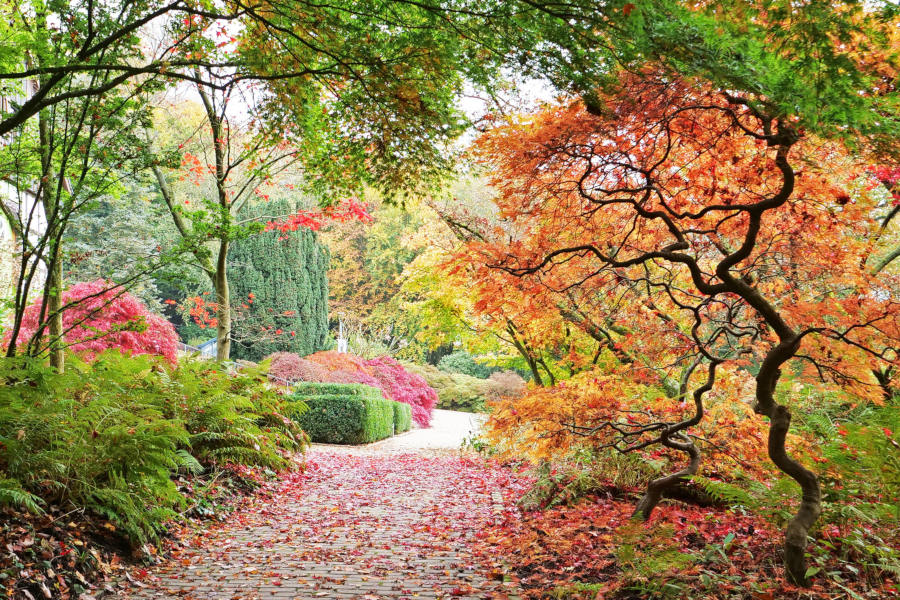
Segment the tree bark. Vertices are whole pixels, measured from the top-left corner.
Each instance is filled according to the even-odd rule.
[[[227,260],[229,243],[227,239],[222,239],[220,243],[215,278],[215,288],[217,300],[217,361],[224,361],[230,358],[231,339],[231,325],[230,288],[227,273]]]
[[[803,586],[807,585],[805,552],[808,541],[808,532],[822,512],[821,503],[821,492],[817,476],[788,454],[785,445],[791,421],[791,414],[788,408],[775,402],[774,391],[781,374],[779,367],[796,353],[800,340],[796,336],[772,348],[764,359],[757,377],[756,404],[755,411],[770,418],[770,427],[767,445],[769,457],[778,468],[797,482],[801,489],[801,501],[797,512],[785,529],[784,560],[787,578],[793,583]]]
[[[43,314],[47,315],[48,351],[51,366],[59,372],[63,372],[65,367],[65,357],[63,345],[62,294],[63,281],[62,276],[61,236],[56,229],[59,225],[59,198],[56,180],[53,176],[53,152],[48,111],[41,111],[38,116],[38,133],[41,146],[42,180],[40,184],[40,198],[49,229],[44,235],[48,236],[48,256],[44,259],[48,269],[45,285]]]
[[[701,453],[694,443],[688,437],[682,437],[683,441],[677,442],[673,440],[665,439],[662,444],[670,448],[681,450],[689,455],[689,464],[679,471],[653,480],[648,485],[644,495],[637,504],[631,517],[646,520],[651,516],[652,512],[661,500],[665,492],[677,484],[683,482],[685,478],[695,475],[699,469],[701,458]]]
[[[821,492],[817,476],[788,455],[785,448],[785,442],[791,420],[791,413],[785,406],[777,405],[772,415],[768,441],[769,456],[774,463],[800,485],[802,492],[801,502],[797,512],[787,526],[785,533],[784,552],[785,569],[789,580],[798,585],[807,585],[805,551],[807,546],[809,530],[821,514]]]

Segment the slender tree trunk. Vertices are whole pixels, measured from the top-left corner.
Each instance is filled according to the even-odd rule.
[[[40,111],[38,118],[38,130],[41,152],[42,180],[40,184],[40,198],[49,230],[44,234],[49,238],[48,251],[45,261],[48,269],[45,285],[43,314],[48,316],[47,331],[50,343],[48,348],[50,363],[57,371],[63,372],[65,367],[65,356],[63,346],[63,338],[62,303],[61,298],[63,282],[62,274],[61,237],[55,229],[59,226],[59,199],[57,186],[53,176],[52,149],[49,116],[46,111]]]
[[[50,364],[59,372],[63,372],[65,367],[65,358],[63,336],[62,302],[61,297],[63,281],[62,274],[62,268],[59,243],[55,242],[52,246],[50,265],[46,284],[48,288],[47,301],[47,312],[49,316],[48,333],[51,343],[49,349]]]
[[[801,501],[797,512],[785,530],[784,553],[784,563],[788,579],[798,585],[807,585],[805,553],[808,541],[808,532],[822,512],[821,501],[821,492],[817,476],[788,454],[785,445],[791,421],[791,414],[788,408],[775,402],[774,394],[776,385],[781,375],[780,366],[795,354],[800,340],[795,337],[779,344],[767,354],[757,375],[756,412],[769,417],[770,425],[768,440],[768,453],[771,460],[779,469],[797,482],[801,489]]]
[[[666,492],[689,477],[698,474],[702,454],[686,433],[687,429],[700,423],[704,415],[703,396],[712,389],[715,382],[718,361],[712,361],[709,365],[706,381],[692,393],[695,408],[694,415],[669,427],[661,436],[660,442],[666,447],[684,452],[689,456],[689,463],[678,472],[655,479],[649,483],[644,495],[636,506],[632,517],[647,520]],[[687,397],[691,376],[702,361],[699,356],[685,370],[680,379],[678,391],[682,398]]]
[[[217,361],[224,361],[230,358],[231,339],[231,325],[230,288],[227,273],[227,259],[229,247],[228,239],[222,239],[220,244],[215,276],[215,285],[217,308]]]

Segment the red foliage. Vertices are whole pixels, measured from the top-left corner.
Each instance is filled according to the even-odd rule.
[[[283,352],[276,352],[266,358],[270,361],[269,374],[275,377],[292,382],[297,381],[320,382],[327,380],[327,372],[319,364],[301,357],[297,353]]]
[[[92,282],[75,284],[62,294],[63,305],[74,304],[63,311],[63,325],[66,345],[73,351],[84,353],[88,359],[110,348],[119,348],[123,353],[160,355],[173,365],[177,360],[177,349],[178,337],[173,326],[165,319],[149,312],[146,306],[134,296],[119,289],[109,289],[113,285],[100,279]],[[41,302],[37,301],[25,309],[20,339],[30,339],[38,330]],[[8,336],[4,340],[4,346],[9,342]]]
[[[382,389],[381,383],[371,375],[364,371],[352,371],[343,369],[328,372],[326,379],[329,383],[350,383],[363,384]]]
[[[373,369],[375,378],[380,382],[380,386],[386,396],[393,400],[409,404],[412,409],[412,418],[419,426],[426,427],[430,424],[431,414],[438,399],[436,391],[420,376],[404,369],[400,363],[390,357],[385,356],[366,361],[367,365]]]
[[[797,588],[786,581],[781,563],[779,537],[774,526],[760,516],[716,508],[706,508],[668,502],[659,507],[648,523],[631,521],[634,499],[593,497],[572,505],[531,512],[507,512],[504,520],[478,533],[478,552],[491,569],[510,565],[525,598],[546,598],[552,589],[570,589],[565,598],[637,598],[628,587],[651,579],[684,590],[678,597],[711,600],[728,597],[764,599],[801,599],[844,597],[848,586],[865,595],[870,585],[862,577],[836,562],[829,562],[826,569],[840,573],[846,587],[839,590],[829,580],[818,580],[809,588]],[[874,587],[881,597],[895,597],[893,581],[887,580]],[[573,587],[577,583],[593,585],[577,593]]]
[[[311,211],[301,210],[289,216],[284,221],[271,221],[266,224],[265,231],[277,230],[283,233],[303,228],[315,231],[320,229],[327,222],[345,222],[353,220],[358,220],[365,223],[373,221],[373,217],[369,213],[366,206],[355,199],[351,199],[336,205],[327,207],[319,211]]]

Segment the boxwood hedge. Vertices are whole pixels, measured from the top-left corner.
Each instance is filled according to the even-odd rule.
[[[343,444],[360,444],[372,442],[389,437],[394,433],[395,402],[385,399],[377,388],[356,384],[330,384],[306,383],[299,386],[290,397],[296,400],[302,401],[308,406],[308,410],[298,417],[297,421],[313,442]]]
[[[395,433],[401,433],[410,430],[412,421],[410,405],[400,402],[393,402],[393,416]]]

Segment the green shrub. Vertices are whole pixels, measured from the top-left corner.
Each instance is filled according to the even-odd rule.
[[[73,356],[67,358],[67,372],[59,374],[37,359],[3,359],[0,363],[0,504],[40,510],[41,504],[57,504],[73,510],[90,510],[110,520],[135,545],[156,537],[167,520],[186,504],[170,478],[176,470],[201,471],[223,462],[272,467],[291,466],[287,453],[303,447],[302,431],[282,413],[286,405],[258,373],[232,377],[216,369],[215,364],[187,361],[175,369],[149,355],[128,357],[113,349],[98,356],[90,365]]]
[[[393,402],[393,416],[395,433],[402,433],[410,430],[412,421],[411,411],[411,407],[407,404],[399,402]]]
[[[430,365],[420,365],[409,363],[404,363],[404,367],[409,371],[417,374],[424,378],[430,386],[438,392],[438,401],[437,408],[469,412],[485,412],[486,400],[491,398],[493,385],[488,379],[482,379],[459,373],[449,373]]]
[[[309,409],[298,417],[298,422],[313,442],[343,444],[359,444],[372,442],[389,437],[394,434],[395,403],[384,398],[377,388],[356,384],[305,383],[298,386],[291,399],[305,403]]]
[[[363,396],[379,398],[383,397],[381,390],[375,387],[362,384],[346,383],[329,383],[304,382],[295,384],[293,388],[295,395],[307,395],[311,396],[328,394],[329,395],[346,395]]]
[[[477,362],[473,356],[464,351],[457,351],[442,357],[437,366],[440,370],[451,373],[458,373],[471,376],[480,379],[487,379],[493,372],[501,370],[496,367],[491,367]]]

